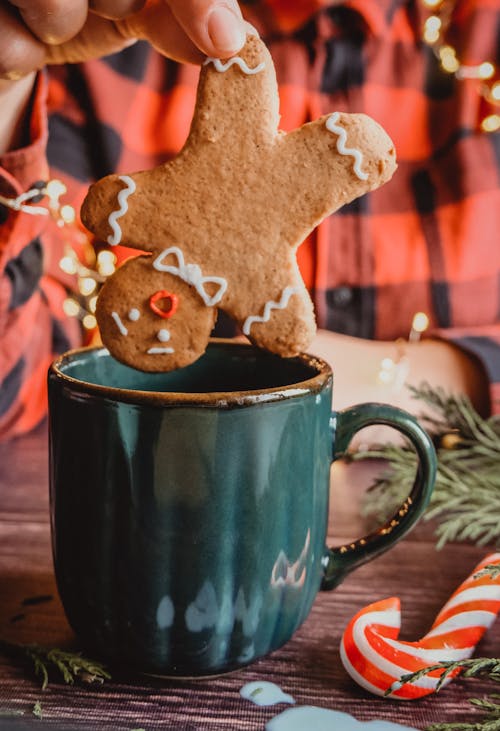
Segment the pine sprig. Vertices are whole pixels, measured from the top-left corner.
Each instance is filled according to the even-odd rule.
[[[469,703],[486,711],[486,715],[481,719],[476,722],[468,723],[462,723],[458,722],[433,724],[426,729],[426,731],[500,731],[500,706],[494,699],[500,699],[500,695],[495,694],[485,699],[469,699]]]
[[[500,682],[500,658],[473,658],[460,661],[444,661],[412,673],[403,675],[386,693],[387,696],[394,688],[399,688],[406,683],[414,682],[434,671],[443,671],[436,686],[436,693],[440,690],[447,679],[460,675],[465,678],[485,676],[496,682]],[[456,722],[432,724],[426,731],[500,731],[500,705],[495,701],[500,698],[500,694],[492,694],[488,698],[480,699],[468,699],[471,704],[482,709],[487,714],[481,719],[472,723],[460,723]]]
[[[35,674],[41,681],[42,690],[48,688],[50,673],[56,671],[66,684],[72,684],[77,680],[86,684],[101,683],[106,679],[111,679],[110,675],[102,663],[83,657],[82,653],[69,652],[56,648],[45,648],[35,644],[23,645],[0,640],[0,651],[7,655],[31,666]]]
[[[487,576],[494,580],[500,576],[500,564],[488,564],[479,571],[474,574],[474,579],[481,578]]]
[[[409,387],[415,397],[432,409],[432,414],[421,418],[431,433],[437,448],[438,468],[435,488],[425,519],[437,519],[438,525],[436,531],[438,549],[450,541],[471,541],[478,545],[484,545],[500,539],[500,428],[500,417],[482,418],[475,410],[467,397],[459,395],[448,395],[441,389],[433,389],[424,383],[420,388]],[[409,493],[412,487],[416,470],[416,455],[411,447],[388,444],[348,455],[353,460],[384,458],[389,467],[374,483],[368,491],[363,508],[363,513],[380,521],[388,519]]]
[[[500,683],[500,658],[472,658],[459,661],[443,661],[421,669],[413,673],[409,673],[404,675],[389,688],[385,695],[389,695],[392,690],[401,687],[407,683],[411,683],[416,681],[432,672],[443,671],[436,686],[435,692],[439,692],[446,680],[459,674],[465,678],[476,677],[480,675],[486,675],[490,679]]]

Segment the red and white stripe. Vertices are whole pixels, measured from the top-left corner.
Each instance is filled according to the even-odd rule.
[[[347,626],[341,642],[340,651],[342,662],[346,670],[357,683],[371,693],[382,695],[404,675],[443,661],[455,661],[469,658],[485,632],[493,623],[500,609],[500,576],[494,579],[489,576],[473,578],[486,564],[500,564],[500,552],[487,556],[453,594],[438,614],[429,632],[418,642],[406,642],[398,640],[401,622],[400,599],[395,597],[368,605],[356,614]],[[405,700],[419,698],[435,691],[442,669],[424,676],[415,682],[395,687],[388,697]]]

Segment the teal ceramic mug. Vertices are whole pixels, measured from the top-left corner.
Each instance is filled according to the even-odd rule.
[[[319,588],[332,589],[347,573],[394,545],[415,524],[429,501],[435,476],[435,454],[429,437],[410,414],[385,405],[365,404],[331,414],[332,372],[326,362],[306,354],[287,360],[247,345],[212,340],[206,353],[192,365],[172,373],[146,374],[117,363],[105,349],[84,349],[66,353],[53,364],[49,373],[51,513],[54,562],[59,592],[70,623],[85,645],[110,662],[166,675],[198,676],[233,670],[283,645],[306,618]],[[354,433],[369,424],[390,424],[408,437],[418,453],[419,467],[412,493],[386,526],[346,547],[326,548],[330,466],[344,451]]]

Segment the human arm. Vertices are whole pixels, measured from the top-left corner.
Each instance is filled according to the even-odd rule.
[[[441,338],[425,338],[417,342],[406,342],[403,346],[399,342],[370,340],[319,330],[317,335],[309,350],[332,364],[335,385],[334,408],[340,410],[357,403],[372,401],[388,403],[417,414],[422,413],[422,404],[414,400],[407,385],[419,386],[424,381],[435,387],[441,387],[450,393],[462,393],[468,396],[479,413],[485,416],[491,411],[491,391],[496,386],[488,377],[485,367],[478,357],[451,342]],[[397,366],[398,360],[404,370],[404,381],[399,388],[380,380],[379,376],[384,359],[390,358]],[[496,345],[497,357],[500,364],[500,345]],[[491,338],[492,349],[496,343]]]

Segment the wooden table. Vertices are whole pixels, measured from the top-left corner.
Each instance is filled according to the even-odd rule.
[[[124,671],[113,669],[113,679],[100,686],[67,685],[55,678],[44,692],[28,670],[0,654],[0,729],[49,728],[68,729],[174,729],[178,731],[225,730],[263,731],[267,721],[287,707],[283,705],[261,708],[241,698],[238,691],[246,683],[255,679],[275,682],[301,705],[314,705],[351,713],[359,720],[385,719],[423,729],[432,722],[472,721],[477,715],[465,700],[496,689],[489,683],[477,680],[456,680],[440,694],[417,702],[395,702],[374,697],[357,687],[345,672],[339,659],[339,641],[345,625],[357,610],[372,601],[394,595],[402,599],[403,625],[401,639],[414,640],[425,634],[442,604],[488,550],[460,544],[450,545],[440,552],[435,552],[432,525],[422,523],[392,551],[354,573],[335,591],[319,595],[307,621],[284,648],[240,671],[210,679],[176,681],[127,675]],[[0,637],[17,642],[75,648],[79,646],[65,619],[55,585],[51,561],[47,477],[47,430],[44,424],[31,434],[0,446]],[[332,490],[331,543],[343,542],[365,532],[355,507],[368,480],[366,465],[336,465]],[[495,624],[477,650],[482,655],[499,656],[500,623]],[[31,714],[37,700],[42,704],[42,721]],[[19,719],[4,717],[6,711],[25,711]],[[29,597],[46,597],[40,603],[23,603]]]

